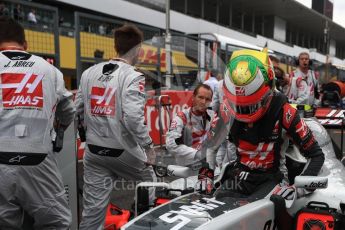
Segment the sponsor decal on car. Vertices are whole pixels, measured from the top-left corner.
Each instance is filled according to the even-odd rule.
[[[191,202],[191,205],[183,205],[178,208],[178,210],[171,210],[168,212],[163,214],[158,218],[167,223],[172,224],[176,222],[175,226],[170,229],[172,230],[176,230],[180,229],[186,225],[190,222],[191,222],[191,217],[200,216],[200,217],[204,216],[207,217],[207,211],[219,208],[221,206],[225,205],[225,203],[219,201],[214,198],[206,198],[204,197],[200,200],[196,200],[198,201]]]

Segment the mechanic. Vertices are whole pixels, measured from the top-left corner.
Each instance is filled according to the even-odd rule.
[[[201,160],[201,155],[197,154],[198,150],[200,150],[204,141],[207,137],[207,133],[210,129],[212,122],[215,122],[217,118],[216,113],[208,108],[212,100],[212,90],[210,86],[205,84],[200,84],[194,89],[192,101],[192,107],[178,112],[171,123],[169,130],[166,135],[166,147],[168,151],[174,155],[177,164],[185,166],[190,165]],[[209,166],[213,169],[213,164]]]
[[[294,78],[298,78],[296,80],[296,84],[299,92],[297,97],[294,93],[295,100],[297,104],[306,104],[311,106],[315,106],[319,104],[319,84],[314,71],[310,69],[312,64],[312,62],[308,53],[306,52],[301,52],[298,57],[297,62],[296,60],[297,68],[297,69],[291,72],[290,77]],[[307,86],[306,89],[303,82],[304,81],[305,81]],[[299,85],[299,83],[301,84],[303,85]]]
[[[301,175],[317,176],[324,162],[324,155],[308,126],[299,116],[295,109],[287,102],[286,97],[274,88],[274,70],[266,51],[262,52],[250,50],[241,50],[233,52],[226,74],[223,87],[224,95],[223,103],[221,107],[221,119],[231,123],[229,138],[237,147],[237,159],[235,163],[227,165],[224,176],[223,181],[230,182],[236,180],[238,185],[228,189],[225,182],[218,192],[217,197],[227,196],[233,193],[239,196],[247,196],[257,192],[268,194],[276,184],[281,183],[281,194],[288,200],[295,191],[294,188],[289,185],[285,163],[285,151],[287,147],[288,135],[299,148],[302,154],[307,158],[308,162]],[[214,151],[217,146],[208,148],[208,155]],[[213,131],[213,138],[220,139]]]
[[[307,84],[306,80],[301,77],[289,77],[288,79],[289,81],[287,85],[287,86],[283,92],[288,98],[289,103],[294,104],[308,105],[309,92],[309,88]]]
[[[66,90],[62,74],[59,70],[42,58],[26,52],[27,44],[23,27],[11,18],[0,17],[0,74],[1,84],[0,91],[1,95],[0,100],[0,189],[0,229],[7,229],[28,229],[30,226],[23,226],[23,212],[28,213],[34,220],[34,229],[57,229],[61,230],[70,229],[72,218],[61,176],[57,163],[57,153],[53,152],[53,141],[57,142],[53,124],[57,119],[60,129],[66,129],[74,119],[75,109],[71,93]]]
[[[290,77],[290,75],[285,73],[279,66],[279,59],[273,55],[270,55],[269,57],[273,65],[276,80],[275,85],[277,90],[278,90],[287,96],[290,103],[295,104],[307,104],[308,102],[309,95],[308,86],[306,80],[303,79],[302,76],[296,77]]]
[[[146,181],[155,182],[156,178],[152,166],[155,162],[155,153],[148,129],[144,122],[144,109],[146,97],[145,88],[145,76],[133,66],[137,62],[143,39],[143,33],[135,25],[127,24],[115,30],[114,36],[115,42],[115,51],[118,57],[106,62],[100,63],[86,70],[82,75],[79,89],[77,95],[77,112],[86,130],[86,146],[84,160],[84,174],[83,211],[80,229],[103,229],[107,206],[109,202],[114,181],[120,177],[135,182]],[[150,199],[153,203],[153,193],[151,189]]]

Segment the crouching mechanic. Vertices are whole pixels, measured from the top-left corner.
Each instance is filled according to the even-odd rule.
[[[174,155],[177,164],[185,166],[195,163],[206,157],[200,152],[203,142],[206,140],[208,131],[217,118],[216,113],[211,110],[207,109],[212,100],[212,89],[207,84],[200,84],[195,89],[193,93],[192,103],[193,103],[191,108],[185,109],[177,113],[172,122],[169,130],[166,135],[166,146],[168,151]]]
[[[53,152],[52,140],[55,134],[53,126],[54,120],[58,118],[61,128],[67,128],[74,119],[75,107],[72,99],[73,95],[66,90],[62,73],[52,65],[40,57],[31,54],[25,51],[27,47],[24,30],[22,26],[12,19],[0,17],[0,95],[0,181],[0,229],[7,229],[29,229],[33,226],[23,226],[23,211],[27,212],[34,220],[34,229],[53,229],[64,230],[70,228],[72,218],[61,176],[57,164],[57,153]]]
[[[146,181],[155,182],[156,178],[152,166],[155,162],[155,155],[148,129],[144,122],[144,110],[146,95],[144,90],[145,84],[145,76],[133,66],[137,61],[143,38],[142,32],[135,25],[125,25],[115,30],[114,34],[115,42],[115,48],[118,58],[98,64],[88,69],[83,73],[77,95],[77,113],[84,118],[83,122],[86,129],[86,146],[84,160],[84,174],[83,209],[82,218],[79,229],[103,229],[107,207],[115,179],[122,178],[136,182]],[[151,200],[153,203],[153,192],[151,192]]]
[[[324,162],[324,155],[308,126],[299,116],[295,108],[289,105],[284,95],[274,89],[274,73],[273,68],[266,52],[247,50],[234,51],[227,68],[223,86],[224,96],[223,104],[221,108],[222,120],[230,119],[233,123],[230,128],[229,138],[237,146],[237,159],[234,164],[228,165],[221,182],[224,182],[217,194],[218,197],[227,196],[249,196],[254,193],[266,195],[279,183],[283,183],[281,193],[287,200],[293,191],[289,185],[285,163],[285,152],[287,145],[287,136],[289,136],[308,160],[302,175],[317,176]],[[226,186],[232,184],[239,186]],[[226,114],[231,118],[225,118]],[[289,192],[282,192],[284,190]]]

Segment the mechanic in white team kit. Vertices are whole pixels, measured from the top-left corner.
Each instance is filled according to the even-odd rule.
[[[312,62],[311,62],[309,54],[306,52],[301,52],[298,57],[298,60],[296,61],[297,67],[297,69],[292,72],[290,74],[292,78],[297,78],[296,80],[296,84],[298,88],[299,96],[296,98],[294,103],[300,104],[317,105],[319,102],[318,97],[319,99],[319,84],[314,71],[310,69],[311,67]],[[305,87],[304,85],[306,85],[306,89]]]
[[[53,153],[53,144],[55,133],[53,125],[54,119],[58,119],[59,129],[66,129],[74,119],[75,109],[71,93],[66,90],[61,72],[42,58],[26,52],[27,45],[23,27],[12,19],[1,17],[0,24],[0,120],[0,229],[27,229],[29,226],[23,226],[23,211],[27,212],[34,220],[34,229],[55,229],[62,230],[69,229],[71,222],[71,213],[69,209],[61,175],[57,166],[57,153]]]
[[[86,130],[86,146],[84,160],[84,182],[82,219],[80,225],[80,229],[103,229],[105,219],[106,209],[110,199],[110,194],[113,188],[113,183],[117,178],[122,178],[136,182],[143,181],[157,181],[151,165],[155,162],[155,154],[147,126],[144,123],[144,108],[146,97],[144,89],[145,85],[145,76],[133,66],[137,61],[143,38],[142,32],[135,25],[125,25],[115,30],[115,48],[118,58],[98,64],[86,70],[82,75],[76,101],[78,114]],[[151,202],[153,197],[151,191]]]
[[[195,89],[193,93],[193,103],[192,107],[178,112],[171,123],[169,130],[166,135],[166,146],[168,151],[173,154],[178,165],[190,165],[199,161],[202,160],[202,156],[198,150],[200,150],[204,141],[207,137],[207,132],[209,131],[212,124],[217,118],[216,113],[208,108],[212,100],[212,90],[209,85],[203,84],[199,84]],[[210,164],[211,168],[213,168],[212,163]]]
[[[270,54],[270,58],[272,62],[274,70],[276,81],[276,89],[286,95],[289,101],[289,103],[296,104],[306,104],[308,103],[309,95],[309,89],[307,83],[307,82],[302,76],[294,77],[292,76],[294,75],[285,74],[285,72],[280,68],[279,63],[279,59],[275,56]]]

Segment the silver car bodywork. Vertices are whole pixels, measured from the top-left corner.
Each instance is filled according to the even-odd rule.
[[[264,229],[274,229],[274,203],[268,198],[247,200],[232,198],[220,201],[206,195],[202,195],[197,193],[193,193],[179,197],[163,205],[157,207],[135,218],[121,229],[171,229],[175,230],[182,229]],[[312,193],[295,200],[288,212],[293,216],[302,208],[306,206],[311,201],[319,201],[324,202],[341,213],[340,203],[345,206],[345,167],[336,157],[333,149],[332,142],[327,132],[323,126],[314,119],[305,119],[307,124],[313,132],[315,138],[325,154],[325,162],[319,176],[328,178],[328,187],[324,189],[318,189]],[[300,162],[306,161],[299,153],[297,148],[293,148],[292,152],[290,152],[292,158]]]

